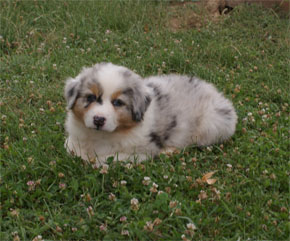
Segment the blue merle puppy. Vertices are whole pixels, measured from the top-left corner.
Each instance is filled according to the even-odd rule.
[[[102,165],[108,157],[113,156],[119,160],[137,160],[141,161],[157,155],[161,152],[181,148],[194,144],[201,146],[211,145],[228,139],[234,134],[237,120],[236,112],[231,102],[227,99],[211,84],[194,77],[173,74],[143,78],[127,68],[109,63],[101,63],[89,68],[84,68],[79,75],[66,81],[65,92],[65,97],[67,101],[67,111],[66,125],[67,137],[65,145],[68,151],[86,160],[95,160]]]

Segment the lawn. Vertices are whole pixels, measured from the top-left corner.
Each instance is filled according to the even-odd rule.
[[[0,1],[0,69],[1,147],[0,151],[1,175],[1,221],[0,240],[11,240],[182,240],[286,240],[289,235],[289,32],[288,19],[279,16],[273,11],[254,6],[240,6],[218,20],[210,18],[197,26],[186,26],[173,30],[169,24],[182,10],[176,11],[168,2],[142,1],[18,1]],[[163,155],[156,159],[139,164],[131,163],[109,163],[109,169],[96,169],[77,158],[69,156],[64,149],[65,130],[63,126],[66,113],[63,91],[65,79],[78,73],[83,66],[90,66],[103,60],[126,66],[143,76],[165,73],[178,73],[198,76],[214,84],[234,103],[239,119],[236,132],[232,139],[222,144],[204,148],[191,146],[171,156]]]

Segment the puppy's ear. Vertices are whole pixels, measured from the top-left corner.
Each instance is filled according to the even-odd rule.
[[[146,111],[149,105],[150,105],[151,99],[149,92],[147,92],[145,86],[141,85],[137,85],[129,87],[124,93],[125,94],[127,94],[131,100],[131,104],[130,109],[131,107],[132,120],[136,122],[139,122],[143,120],[144,114]]]
[[[68,79],[67,79],[65,87],[65,98],[67,102],[67,105],[68,109],[72,109],[74,105],[79,93],[80,81],[76,79],[70,78]]]
[[[132,71],[126,68],[122,67],[121,74],[126,83],[128,87],[123,93],[129,97],[130,101],[130,108],[132,116],[132,120],[136,122],[139,122],[143,120],[144,114],[146,111],[151,102],[150,92],[143,82],[143,79],[138,75]]]

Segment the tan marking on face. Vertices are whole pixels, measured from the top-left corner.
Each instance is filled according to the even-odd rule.
[[[87,111],[88,112],[95,104],[96,103],[92,103],[86,108],[84,108],[83,98],[78,98],[76,101],[72,110],[74,114],[77,118],[79,120],[84,123],[84,117]],[[89,87],[89,88],[94,95],[96,95],[97,99],[102,93],[102,92],[99,85],[97,84],[91,84]]]
[[[91,84],[89,87],[89,88],[93,93],[94,95],[95,93],[96,97],[99,97],[102,93],[102,92],[99,85],[97,84]]]
[[[111,101],[117,99],[118,99],[118,97],[123,93],[121,92],[123,91],[119,90],[117,91],[111,95]]]
[[[82,99],[78,98],[75,103],[73,107],[72,111],[77,118],[78,119],[83,122],[83,118],[85,113],[85,111],[82,105],[83,105],[81,100]]]
[[[133,122],[132,116],[130,111],[124,107],[118,108],[120,107],[116,108],[115,109],[115,110],[118,116],[117,121],[118,121],[118,125],[115,131],[118,132],[123,132],[128,131],[137,125],[137,124],[134,120]],[[111,101],[112,101],[119,98],[120,94],[121,96],[123,91],[119,90],[117,91],[111,95]]]
[[[84,117],[86,113],[87,112],[93,107],[95,103],[91,103],[87,108],[84,108],[83,103],[81,98],[78,98],[75,103],[74,107],[73,107],[72,111],[79,121],[80,120],[83,124],[84,122]]]
[[[126,132],[130,130],[136,126],[138,125],[138,123],[134,121],[133,122],[132,116],[130,112],[131,111],[125,110],[119,111],[117,111],[118,117],[117,122],[118,120],[118,125],[115,131],[118,132]]]

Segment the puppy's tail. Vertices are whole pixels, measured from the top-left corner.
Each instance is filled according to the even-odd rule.
[[[231,102],[224,97],[218,92],[219,98],[213,100],[213,104],[208,106],[208,110],[202,113],[200,121],[200,126],[198,129],[198,135],[196,140],[198,145],[204,146],[222,142],[230,138],[234,134],[236,127],[237,119],[237,115],[233,106]]]

